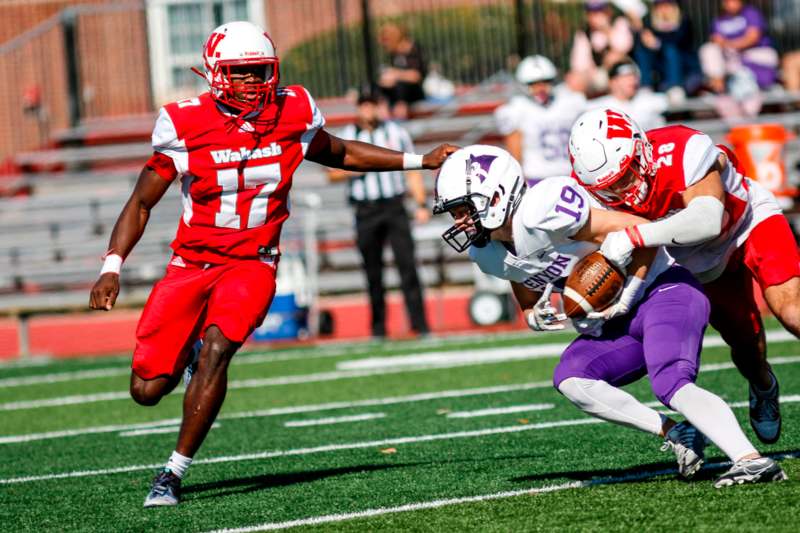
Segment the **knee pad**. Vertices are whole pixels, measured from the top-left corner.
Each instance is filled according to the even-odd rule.
[[[599,383],[605,383],[598,380],[590,379],[579,377],[568,377],[562,381],[557,385],[557,389],[578,408],[587,413],[594,413],[599,411],[599,407],[592,393],[593,387]]]

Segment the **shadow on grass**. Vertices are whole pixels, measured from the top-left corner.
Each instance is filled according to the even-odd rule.
[[[518,483],[528,483],[534,481],[544,481],[565,480],[581,481],[588,485],[630,482],[637,482],[656,481],[656,477],[671,475],[682,481],[687,481],[678,476],[677,466],[673,460],[661,462],[638,465],[632,467],[612,469],[579,470],[543,473],[511,478],[510,481]],[[692,482],[715,479],[721,471],[727,470],[732,464],[723,456],[706,457],[706,463],[702,468],[691,480]],[[800,450],[791,450],[777,451],[763,454],[779,461],[783,459],[800,457]]]
[[[182,492],[184,496],[193,495],[186,500],[198,500],[236,494],[244,494],[257,491],[316,481],[332,477],[361,473],[425,466],[464,463],[476,463],[488,461],[507,461],[527,459],[542,459],[546,454],[521,454],[510,456],[496,456],[397,463],[357,465],[344,467],[307,471],[267,474],[228,479],[213,482],[193,484],[183,488]]]

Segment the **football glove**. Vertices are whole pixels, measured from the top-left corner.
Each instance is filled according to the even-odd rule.
[[[644,280],[636,276],[629,276],[617,301],[606,309],[600,312],[591,312],[587,314],[587,318],[608,320],[628,313],[639,300],[644,292]]]
[[[626,231],[622,230],[608,233],[600,248],[601,254],[612,263],[624,272],[631,259],[632,253],[635,247]]]
[[[537,302],[532,309],[526,312],[526,321],[529,327],[535,331],[551,331],[561,330],[566,327],[562,322],[568,317],[563,313],[559,313],[557,309],[551,304],[550,298],[553,288],[552,284],[548,284]]]

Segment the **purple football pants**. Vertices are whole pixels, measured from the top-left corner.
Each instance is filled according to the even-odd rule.
[[[704,331],[708,323],[710,306],[699,282],[683,267],[673,266],[659,276],[647,290],[641,302],[629,313],[605,323],[601,337],[580,336],[568,346],[554,372],[554,384],[557,388],[564,379],[572,377],[601,380],[615,386],[624,386],[648,374],[654,394],[667,407],[673,394],[686,384],[694,382],[697,375]]]

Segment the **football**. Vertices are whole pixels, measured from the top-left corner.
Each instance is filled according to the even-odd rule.
[[[564,311],[569,318],[580,318],[593,311],[602,311],[614,302],[623,288],[625,276],[618,268],[607,260],[600,252],[596,251],[584,257],[577,263],[567,279],[565,287],[562,295]]]

